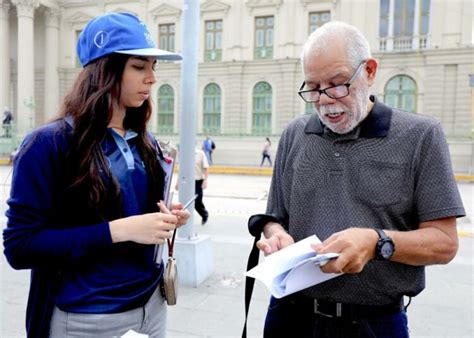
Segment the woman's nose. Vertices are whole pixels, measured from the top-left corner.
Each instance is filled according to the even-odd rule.
[[[153,70],[149,70],[146,78],[146,82],[149,83],[153,84],[157,81],[156,80],[155,74]]]

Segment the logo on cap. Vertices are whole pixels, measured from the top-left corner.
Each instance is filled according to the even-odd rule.
[[[147,30],[144,34],[145,39],[148,44],[150,47],[154,47],[155,45],[153,39],[151,35]]]
[[[107,32],[103,31],[99,31],[94,37],[94,44],[99,48],[103,48],[109,41],[109,35]]]

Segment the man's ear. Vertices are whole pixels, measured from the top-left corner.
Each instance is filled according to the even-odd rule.
[[[366,68],[368,80],[368,85],[370,86],[374,83],[377,69],[378,67],[378,63],[376,59],[372,58],[369,58],[366,64]]]

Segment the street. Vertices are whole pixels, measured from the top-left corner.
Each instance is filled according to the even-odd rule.
[[[208,188],[205,192],[204,202],[210,213],[209,221],[204,227],[200,223],[200,218],[195,212],[194,221],[194,231],[199,235],[209,235],[212,239],[214,263],[214,273],[197,288],[180,286],[178,302],[177,306],[169,307],[168,316],[168,337],[240,337],[244,318],[244,275],[248,255],[253,241],[247,231],[247,221],[250,214],[265,212],[266,194],[270,181],[270,176],[211,175]],[[462,235],[460,239],[460,247],[457,257],[448,265],[427,267],[426,289],[419,295],[413,299],[408,309],[409,325],[412,337],[474,337],[473,321],[473,235]],[[24,337],[24,318],[29,279],[29,271],[15,271],[8,266],[3,255],[0,257],[0,337]],[[257,281],[250,310],[248,327],[249,337],[260,337],[269,296],[268,290]],[[469,217],[460,220],[460,228],[472,233],[472,204],[474,184],[460,183],[459,186]],[[6,169],[0,168],[2,204],[0,208],[2,229],[5,223],[4,212],[9,180]]]

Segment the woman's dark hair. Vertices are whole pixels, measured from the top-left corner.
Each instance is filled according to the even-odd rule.
[[[74,120],[71,155],[69,164],[73,174],[70,188],[84,194],[89,206],[97,211],[100,218],[105,218],[108,213],[108,206],[114,206],[114,210],[121,210],[120,188],[110,171],[108,162],[102,150],[101,145],[107,134],[107,129],[113,114],[113,105],[121,96],[121,82],[126,63],[130,56],[121,54],[110,54],[86,66],[79,74],[71,90],[65,98],[60,116],[69,116]],[[146,127],[152,113],[151,102],[148,98],[139,108],[127,108],[126,115],[123,122],[124,128],[133,130],[138,134],[137,147],[146,168],[148,179],[149,200],[154,206],[162,197],[164,174],[158,160],[155,146],[147,133]]]

